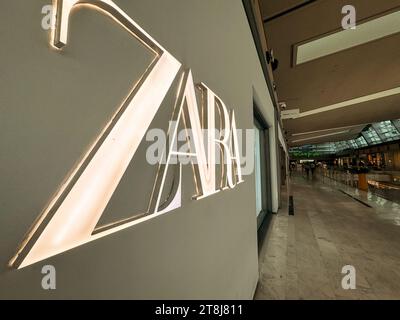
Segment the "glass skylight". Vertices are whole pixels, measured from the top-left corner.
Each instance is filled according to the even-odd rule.
[[[386,121],[373,124],[366,128],[358,138],[346,141],[333,142],[314,145],[307,145],[299,147],[290,148],[290,153],[295,156],[299,155],[303,156],[312,155],[310,156],[323,155],[333,155],[346,150],[364,148],[369,146],[392,141],[400,140],[400,120]]]
[[[398,130],[391,121],[384,121],[379,123],[373,124],[373,127],[383,142],[388,142],[400,139],[400,134]]]
[[[376,131],[375,130],[371,125],[367,130],[362,132],[362,134],[368,143],[370,145],[374,145],[379,144],[383,142]]]
[[[363,136],[360,136],[360,137],[355,140],[355,141],[357,144],[359,148],[367,147],[368,145],[367,141],[366,140]]]

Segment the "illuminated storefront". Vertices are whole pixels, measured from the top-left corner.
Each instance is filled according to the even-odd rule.
[[[16,0],[0,4],[2,29],[10,31],[2,34],[0,92],[2,115],[0,119],[0,148],[7,151],[0,156],[1,171],[0,232],[2,239],[0,250],[0,298],[217,298],[252,298],[258,281],[257,208],[265,213],[277,212],[279,203],[278,129],[276,111],[265,74],[254,44],[254,35],[242,0],[168,1],[144,1]],[[263,125],[255,174],[254,169],[254,140],[246,141],[246,131],[254,129],[253,110],[256,102]],[[43,291],[40,282],[44,266],[53,266],[57,272],[57,291]],[[177,137],[179,148],[193,143],[195,149],[172,149],[175,139],[160,144],[156,131],[167,132],[166,137]],[[158,142],[161,146],[157,153],[165,156],[166,162],[149,163],[148,156]],[[214,129],[224,132],[217,136],[202,137],[202,129]],[[191,158],[187,166],[182,162],[172,163],[172,156]],[[11,18],[21,17],[13,28],[9,28]],[[183,137],[178,137],[179,129],[183,129]],[[225,162],[217,163],[220,156]],[[211,146],[218,147],[216,154]]]

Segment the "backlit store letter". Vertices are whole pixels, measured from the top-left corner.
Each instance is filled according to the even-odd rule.
[[[150,124],[181,67],[179,62],[153,39],[111,0],[56,0],[54,4],[56,15],[56,25],[52,35],[52,45],[60,50],[67,43],[68,21],[73,7],[84,6],[101,11],[109,16],[155,54],[155,58],[139,82],[132,90],[114,117],[95,142],[35,224],[10,264],[20,268],[81,245],[88,242],[131,226],[149,218],[148,214],[144,212],[143,217],[94,234],[95,227],[133,157]]]
[[[199,199],[209,196],[227,187],[232,188],[237,184],[243,182],[241,172],[235,118],[233,112],[231,119],[225,105],[222,100],[203,83],[197,87],[203,92],[203,98],[207,103],[201,107],[207,110],[202,110],[202,114],[206,119],[203,118],[203,125],[200,120],[199,110],[196,98],[195,88],[191,71],[187,70],[184,74],[182,84],[174,111],[173,119],[174,126],[170,131],[172,138],[171,146],[173,146],[176,138],[177,128],[179,124],[179,120],[183,119],[186,128],[192,130],[193,146],[194,150],[184,155],[191,156],[194,169],[197,193],[196,198]],[[216,161],[216,145],[219,145],[226,167],[225,176],[218,189],[216,185],[215,165]],[[215,115],[217,108],[219,112],[221,120],[220,136],[217,140],[215,136]],[[208,144],[207,152],[204,144],[202,128],[207,125],[207,136]],[[180,155],[169,149],[167,156],[167,167],[171,155]],[[234,181],[234,172],[236,177],[236,184]]]
[[[95,228],[99,220],[138,148],[161,104],[181,68],[181,64],[128,16],[112,0],[54,0],[55,23],[51,43],[54,48],[61,49],[67,44],[69,18],[74,7],[84,6],[101,11],[109,16],[153,53],[155,58],[113,117],[73,171],[32,228],[17,253],[10,262],[11,265],[21,268],[150,219],[179,207],[181,203],[181,164],[174,180],[172,191],[168,199],[161,203],[162,193],[171,156],[179,153],[166,145],[166,164],[160,164],[147,212],[132,217],[101,228]],[[202,83],[199,87],[206,102],[207,110],[202,110],[202,115],[207,115],[207,120],[200,121],[195,89],[191,72],[186,70],[183,75],[182,82],[174,110],[172,125],[169,130],[169,136],[176,140],[179,120],[183,119],[186,129],[190,127],[193,133],[194,150],[187,154],[192,158],[197,191],[196,198],[206,197],[228,187],[232,188],[242,180],[234,113],[230,115],[223,101]],[[216,144],[221,148],[226,165],[225,174],[218,189],[215,180]],[[221,131],[219,138],[215,138],[215,114],[216,110],[220,113]],[[208,143],[206,151],[202,131],[206,125],[208,130]]]

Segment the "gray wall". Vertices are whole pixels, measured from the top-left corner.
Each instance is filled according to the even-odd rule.
[[[152,57],[126,33],[108,18],[92,10],[78,9],[71,18],[70,42],[62,53],[49,49],[48,32],[41,29],[41,8],[51,0],[15,0],[0,2],[0,298],[200,298],[223,299],[252,298],[258,278],[254,177],[247,176],[244,183],[230,191],[226,191],[200,201],[193,201],[189,198],[194,194],[193,178],[190,169],[184,169],[183,207],[170,213],[77,248],[20,270],[11,269],[6,266],[25,234],[67,175],[113,113]],[[257,101],[267,121],[273,126],[273,109],[241,0],[114,0],[117,4],[182,63],[192,69],[196,83],[202,81],[215,91],[229,107],[235,109],[238,128],[253,128],[253,99]],[[102,223],[118,220],[145,208],[156,167],[147,166],[144,156],[147,145],[143,142],[102,218]],[[41,267],[47,264],[55,265],[57,272],[57,291],[41,290]],[[176,91],[172,89],[153,123],[152,127],[166,127]],[[278,202],[275,180],[273,198],[275,209]],[[271,141],[276,144],[275,130],[271,129]],[[270,159],[276,164],[274,147]]]

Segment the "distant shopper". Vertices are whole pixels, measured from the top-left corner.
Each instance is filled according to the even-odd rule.
[[[290,177],[292,177],[293,172],[297,171],[296,170],[296,164],[295,162],[291,162],[289,167],[290,171]]]
[[[315,163],[314,162],[310,165],[312,180],[314,177],[314,175],[316,167]]]
[[[310,169],[310,167],[308,163],[306,163],[304,167],[306,172],[307,179],[309,179]]]

